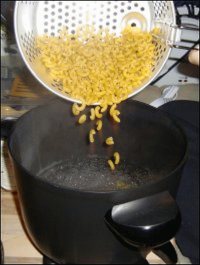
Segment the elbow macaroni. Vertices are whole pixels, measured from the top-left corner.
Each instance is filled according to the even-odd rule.
[[[108,107],[107,103],[101,103],[100,106],[101,104],[101,108],[100,112],[102,113],[106,111]]]
[[[115,160],[114,162],[116,165],[119,164],[120,160],[120,156],[118,152],[115,152],[113,155],[113,156]]]
[[[94,136],[96,133],[94,129],[91,129],[89,135],[89,139],[90,143],[94,143]]]
[[[79,111],[83,111],[85,109],[86,105],[85,101],[84,103],[83,101],[80,107],[77,103],[72,104],[74,105],[74,109],[75,108]]]
[[[91,113],[90,118],[90,120],[95,120],[95,112],[94,108],[91,108],[90,113]]]
[[[78,120],[78,122],[79,124],[83,124],[85,122],[87,118],[85,114],[84,114],[80,116]]]
[[[100,106],[97,106],[95,109],[95,114],[97,118],[102,118],[102,114],[98,111],[100,111]]]
[[[129,97],[127,96],[136,89],[144,81],[146,77],[150,75],[155,64],[155,54],[156,47],[153,41],[153,33],[144,32],[138,28],[134,28],[129,25],[122,31],[120,37],[110,33],[108,28],[95,30],[94,26],[85,25],[78,28],[75,34],[70,34],[65,27],[60,31],[59,36],[51,36],[45,35],[37,37],[35,43],[36,48],[40,53],[39,58],[49,73],[53,82],[60,83],[64,92],[72,98],[84,102],[77,108],[81,111],[85,104],[90,105],[99,102],[102,106],[102,111],[106,109],[106,105],[118,104]]]
[[[120,113],[120,111],[116,109],[117,105],[115,104],[113,104],[110,109],[110,116],[112,116],[115,121],[119,123],[120,121],[119,117],[118,117]]]
[[[114,120],[119,123],[120,123],[120,120],[118,116],[120,113],[118,110],[116,110],[112,113],[114,114],[112,115]]]
[[[98,120],[96,123],[96,127],[97,125],[96,130],[99,131],[102,129],[102,120]]]
[[[155,55],[156,47],[152,37],[159,31],[155,29],[150,33],[144,32],[138,28],[134,28],[129,25],[122,31],[120,36],[116,37],[115,35],[110,33],[108,28],[95,30],[94,26],[87,25],[77,28],[76,34],[69,34],[65,27],[60,31],[59,36],[52,36],[44,35],[36,38],[36,47],[40,53],[40,58],[42,63],[48,71],[53,82],[60,84],[63,91],[71,98],[81,101],[81,104],[74,103],[72,106],[72,113],[76,116],[88,106],[99,102],[99,106],[91,108],[89,117],[91,121],[102,118],[102,113],[106,112],[109,105],[110,107],[110,115],[116,122],[120,123],[120,112],[117,108],[117,104],[127,99],[129,94],[133,92],[150,75],[155,64]],[[111,170],[115,170],[115,165],[119,164],[120,160],[120,156],[118,152],[113,153],[114,162],[108,159]],[[95,129],[91,129],[89,133],[89,138],[90,144],[94,142]],[[87,118],[85,113],[78,118],[78,123],[83,124]],[[102,130],[102,120],[97,120],[96,125],[96,131]],[[105,141],[107,145],[114,145],[113,137],[108,137]]]
[[[77,106],[75,102],[72,106],[72,111],[73,115],[77,116],[77,114],[78,116],[80,112],[77,108]]]
[[[113,104],[110,109],[110,115],[113,116],[113,114],[117,106],[116,104]]]
[[[106,140],[106,144],[109,145],[113,145],[114,143],[113,137],[108,137]]]
[[[112,160],[109,160],[107,161],[109,166],[110,166],[111,170],[115,170],[115,166]]]

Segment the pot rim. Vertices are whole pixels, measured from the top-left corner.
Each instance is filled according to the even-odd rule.
[[[28,115],[36,109],[40,108],[44,108],[53,103],[51,102],[61,101],[59,100],[66,102],[65,100],[58,98],[59,99],[54,99],[51,101],[43,105],[41,105],[35,108],[31,109],[22,115],[15,123],[10,132],[8,136],[8,147],[9,153],[12,159],[17,165],[17,166],[27,174],[29,175],[35,180],[42,185],[46,185],[50,188],[57,189],[59,189],[59,191],[63,191],[69,190],[73,192],[78,192],[90,194],[116,194],[120,192],[123,193],[129,192],[132,190],[138,190],[142,187],[150,187],[156,185],[163,180],[168,178],[183,167],[187,160],[188,156],[188,142],[185,133],[180,125],[178,125],[176,121],[167,111],[159,109],[156,109],[150,105],[146,104],[146,103],[134,100],[126,100],[129,102],[134,102],[137,104],[142,105],[146,107],[150,110],[156,111],[163,112],[170,118],[181,133],[183,137],[183,139],[185,143],[185,151],[183,156],[175,168],[166,175],[164,176],[160,179],[154,182],[154,181],[145,185],[145,184],[140,185],[142,186],[129,188],[124,189],[114,190],[103,191],[103,190],[94,191],[78,189],[78,188],[65,187],[44,181],[44,180],[39,178],[33,174],[18,162],[14,156],[12,151],[11,144],[12,136],[16,128],[18,123],[22,120]]]

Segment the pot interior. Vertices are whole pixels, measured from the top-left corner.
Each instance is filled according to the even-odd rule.
[[[77,118],[71,114],[71,104],[61,99],[57,99],[49,104],[35,108],[24,115],[17,121],[9,140],[9,146],[11,154],[15,161],[19,164],[34,177],[51,184],[55,186],[90,191],[110,191],[131,188],[136,188],[156,182],[168,176],[172,172],[183,162],[186,152],[186,140],[181,130],[168,115],[164,112],[142,103],[130,100],[123,103],[117,106],[121,113],[120,117],[121,121],[120,124],[113,122],[106,114],[103,119],[103,129],[95,134],[95,143],[89,143],[89,130],[95,127],[95,122],[88,121],[81,125],[76,122]],[[113,172],[109,167],[106,160],[110,159],[115,151],[119,152],[122,160]],[[111,146],[105,146],[105,139],[111,136],[113,137],[115,144]],[[89,107],[84,111],[89,114]]]

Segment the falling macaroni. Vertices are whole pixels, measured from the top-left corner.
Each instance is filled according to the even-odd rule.
[[[113,156],[115,160],[114,162],[117,166],[119,164],[120,160],[120,156],[118,152],[115,152],[113,155]]]
[[[107,145],[114,145],[114,142],[113,137],[108,137],[105,142],[106,142]]]
[[[118,117],[120,113],[118,110],[117,110],[113,111],[113,112],[112,116],[114,120],[118,123],[120,123],[120,118]]]
[[[113,116],[113,114],[116,109],[117,105],[115,104],[113,104],[110,109],[110,115]]]
[[[80,106],[76,103],[73,104],[75,109],[77,109],[79,111],[83,111],[86,107],[86,103],[84,101],[80,101],[82,102]]]
[[[108,107],[107,103],[101,103],[100,106],[101,104],[101,108],[100,112],[102,113],[106,111]]]
[[[95,120],[95,112],[94,108],[91,108],[90,113],[91,111],[90,120]]]
[[[100,106],[97,106],[95,109],[95,114],[97,118],[102,118],[102,114],[100,112]]]
[[[80,116],[78,120],[78,123],[81,124],[82,124],[86,121],[87,117],[84,113],[83,115]]]
[[[72,111],[73,115],[77,116],[78,114],[79,116],[80,110],[77,109],[77,106],[75,102],[72,106]]]
[[[96,123],[96,130],[99,131],[102,129],[102,120],[98,120]]]
[[[89,133],[89,139],[90,143],[94,143],[94,136],[96,133],[97,132],[93,129],[91,129]]]
[[[110,166],[111,170],[115,170],[115,166],[112,160],[109,160],[107,161],[109,166]]]

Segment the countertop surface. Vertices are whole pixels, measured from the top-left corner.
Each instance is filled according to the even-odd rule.
[[[3,244],[4,252],[4,264],[42,264],[42,256],[36,249],[31,242],[25,230],[24,224],[21,216],[20,207],[18,199],[17,192],[12,192],[1,189],[1,239]]]

